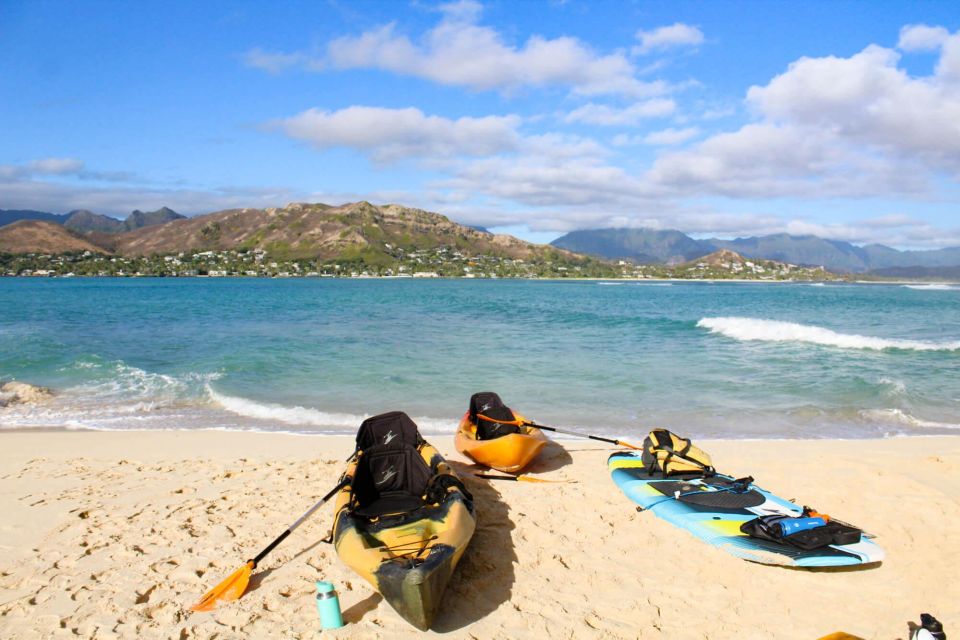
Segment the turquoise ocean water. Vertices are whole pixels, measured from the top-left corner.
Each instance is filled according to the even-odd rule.
[[[353,434],[363,417],[396,408],[408,412],[426,434],[452,432],[473,391],[496,390],[510,406],[543,423],[601,434],[638,437],[657,424],[694,437],[772,438],[793,437],[873,437],[960,433],[960,287],[940,286],[554,281],[161,279],[0,279],[0,380],[13,378],[54,388],[59,394],[49,406],[0,408],[0,428],[141,429],[230,429]]]

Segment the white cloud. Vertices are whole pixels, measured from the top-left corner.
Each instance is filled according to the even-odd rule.
[[[864,220],[863,219],[862,224],[869,227],[880,228],[895,228],[915,226],[923,226],[923,222],[905,214],[890,214]]]
[[[858,244],[881,244],[898,247],[923,247],[929,249],[956,246],[960,239],[960,229],[938,229],[926,224],[913,221],[902,224],[878,224],[878,219],[867,219],[848,223],[832,223],[828,224],[799,220],[790,220],[780,225],[784,232],[795,235],[811,235]]]
[[[672,146],[682,144],[700,135],[701,131],[696,126],[686,128],[668,128],[643,134],[630,135],[626,134],[619,134],[613,137],[611,142],[614,147],[626,147],[643,145],[654,146]]]
[[[805,230],[850,241],[937,246],[958,240],[955,231],[936,236],[930,226],[901,214],[880,215],[854,223],[833,225],[786,215],[727,212],[690,204],[719,196],[721,205],[736,207],[736,201],[768,202],[808,202],[825,212],[835,199],[868,198],[872,207],[884,198],[897,197],[899,209],[910,211],[903,202],[952,197],[939,188],[954,188],[960,171],[960,74],[960,37],[939,28],[914,26],[901,30],[900,50],[938,50],[936,71],[912,76],[901,66],[899,50],[872,45],[853,55],[798,59],[765,84],[751,87],[744,98],[753,120],[735,130],[711,134],[702,130],[707,117],[683,118],[674,100],[646,97],[626,106],[613,106],[598,98],[555,119],[507,115],[459,119],[426,114],[417,108],[351,107],[337,111],[314,109],[271,123],[278,131],[321,148],[354,148],[379,163],[411,158],[431,164],[442,176],[407,195],[412,200],[473,216],[471,223],[526,224],[553,231],[616,224],[657,226],[701,233],[754,234]],[[530,38],[520,46],[509,45],[498,31],[475,24],[479,6],[469,2],[442,8],[441,22],[421,38],[410,39],[393,24],[330,43],[324,64],[338,68],[377,68],[468,88],[508,90],[534,86],[568,86],[575,92],[601,91],[628,93],[637,72],[621,54],[598,55],[573,38]],[[674,126],[653,131],[639,130],[613,138],[613,145],[655,145],[664,148],[632,154],[614,153],[597,140],[548,130],[550,123],[629,126],[669,115]],[[675,44],[698,44],[704,41],[682,30],[648,32],[642,41],[651,51]],[[609,74],[573,72],[575,61],[609,62]],[[655,152],[656,158],[643,170],[627,169]],[[679,149],[665,148],[693,141],[694,145]]]
[[[622,109],[601,104],[589,103],[572,111],[565,116],[564,121],[568,123],[579,122],[607,126],[614,126],[633,125],[646,118],[665,117],[675,112],[676,104],[672,99],[658,98],[632,104]]]
[[[287,53],[271,52],[265,51],[260,48],[254,48],[243,55],[245,65],[255,68],[263,70],[273,74],[277,74],[289,68],[299,65],[305,61],[305,56],[299,53]]]
[[[516,116],[490,116],[479,118],[464,117],[451,119],[425,114],[417,108],[394,109],[360,106],[353,106],[333,112],[316,109],[310,109],[294,116],[272,122],[270,126],[281,130],[290,137],[308,142],[318,148],[348,147],[367,153],[378,162],[389,162],[411,157],[426,158],[465,156],[485,156],[516,148],[520,137],[516,131],[521,119]]]
[[[700,135],[700,130],[696,127],[682,128],[684,129],[669,128],[658,131],[652,132],[642,138],[643,144],[654,145],[661,145],[665,146],[682,144]]]
[[[672,25],[661,27],[648,31],[640,30],[636,33],[636,37],[641,43],[634,48],[633,53],[640,55],[646,54],[657,50],[662,50],[682,46],[697,46],[703,43],[704,37],[701,29],[678,22]]]
[[[0,165],[0,180],[7,180],[38,175],[78,175],[84,172],[84,162],[74,158],[45,158],[30,161],[24,164],[10,164]]]
[[[421,43],[415,44],[405,36],[396,34],[394,25],[388,25],[355,37],[342,37],[329,43],[328,58],[331,66],[343,69],[358,68],[378,68],[400,74],[421,77],[441,84],[463,86],[481,90],[511,90],[532,86],[567,85],[582,93],[591,94],[614,92],[644,95],[662,91],[658,86],[640,82],[634,78],[632,64],[621,54],[598,55],[574,38],[564,37],[552,39],[532,35],[522,47],[515,47],[505,43],[498,32],[491,28],[477,25],[447,14],[442,22],[426,33]]]
[[[46,158],[29,162],[26,166],[27,171],[32,173],[57,175],[74,174],[80,173],[84,168],[84,163],[78,159],[72,158]]]
[[[913,78],[897,66],[899,54],[892,50],[872,45],[849,58],[801,58],[764,87],[751,87],[746,98],[769,120],[829,130],[837,140],[884,153],[894,162],[898,157],[924,162],[934,169],[960,175],[960,92],[957,87],[936,77]]]
[[[732,198],[801,198],[805,200],[845,197],[874,197],[891,194],[917,196],[928,189],[927,174],[913,167],[905,168],[845,144],[829,131],[814,128],[765,123],[748,125],[735,132],[714,135],[691,149],[663,155],[655,161],[647,176],[651,183],[662,186],[678,197],[696,195],[721,195]]]
[[[0,165],[0,181],[36,178],[37,177],[54,177],[69,178],[89,181],[112,182],[129,182],[134,181],[135,175],[129,172],[121,171],[93,171],[86,169],[85,162],[74,158],[59,158],[53,157],[33,160],[20,164],[12,164]]]
[[[950,34],[948,30],[942,27],[932,27],[925,25],[908,25],[901,28],[897,48],[906,51],[914,51],[935,50],[940,48],[948,38]]]
[[[579,136],[549,133],[540,135],[529,135],[522,137],[517,147],[522,156],[548,158],[555,160],[564,159],[596,160],[608,155],[607,149],[593,139]]]
[[[459,1],[442,4],[436,9],[452,20],[467,22],[473,22],[477,20],[482,12],[483,8],[481,3],[471,0],[459,0]]]
[[[6,182],[0,180],[0,200],[4,208],[31,209],[58,213],[80,208],[88,209],[103,214],[124,217],[134,209],[150,210],[165,206],[185,214],[198,214],[230,208],[265,206],[275,206],[298,199],[291,191],[283,189],[256,189],[227,187],[210,189],[184,188],[166,188],[155,186],[92,186],[88,183],[79,184],[58,182],[49,180],[19,179]]]
[[[912,198],[931,195],[938,175],[955,180],[960,174],[960,89],[939,70],[958,36],[952,35],[943,42],[941,64],[935,75],[912,77],[898,67],[899,53],[873,44],[847,59],[833,56],[799,59],[764,86],[750,87],[746,98],[759,120],[733,132],[712,135],[694,148],[661,156],[646,175],[649,181],[677,194],[722,195],[733,198],[804,198],[902,196]]]
[[[671,88],[663,81],[646,82],[637,79],[637,71],[625,54],[618,51],[603,55],[574,37],[548,38],[533,34],[521,45],[510,44],[497,30],[477,23],[481,9],[479,3],[459,2],[440,7],[441,21],[415,40],[399,32],[396,23],[387,24],[353,36],[344,36],[328,42],[325,58],[301,53],[276,53],[255,49],[245,54],[247,64],[275,73],[297,64],[316,71],[330,69],[377,69],[420,78],[445,85],[508,92],[534,87],[565,87],[580,95],[620,95],[643,97],[665,94]]]
[[[643,197],[643,187],[636,177],[630,175],[622,168],[598,162],[575,159],[552,163],[542,158],[524,157],[520,158],[494,158],[476,161],[463,168],[456,177],[444,183],[446,187],[536,207],[567,207],[575,205],[588,205],[597,211],[610,206],[621,206],[630,201],[635,202]]]

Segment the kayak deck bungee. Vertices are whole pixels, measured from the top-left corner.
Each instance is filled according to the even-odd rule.
[[[358,505],[355,487],[349,484],[340,491],[336,500],[333,540],[337,554],[349,567],[373,586],[402,617],[420,630],[427,630],[432,624],[451,576],[473,535],[476,523],[472,501],[451,469],[433,446],[421,441],[415,452],[433,475],[431,481],[440,476],[448,476],[440,487],[441,499],[435,503],[425,501],[416,508],[406,509],[399,506],[392,514],[388,505],[385,513],[371,514],[370,507],[363,508]],[[363,451],[347,467],[343,477],[355,482]]]
[[[467,411],[460,422],[455,438],[455,448],[479,464],[508,473],[515,473],[522,470],[533,461],[547,442],[547,438],[540,429],[524,425],[519,427],[521,432],[504,435],[493,439],[483,440],[477,438],[477,424],[471,421]],[[518,416],[520,422],[526,421],[522,416]]]
[[[735,556],[758,563],[799,567],[826,567],[859,565],[880,562],[884,557],[884,551],[865,534],[855,544],[835,545],[806,550],[791,545],[749,536],[739,530],[742,524],[763,515],[783,514],[792,517],[800,517],[804,511],[801,507],[752,484],[747,491],[741,491],[743,482],[723,474],[706,477],[696,473],[665,476],[660,472],[648,473],[638,452],[617,452],[608,457],[608,465],[612,479],[625,495],[642,508],[689,532],[698,538]],[[740,484],[736,491],[730,490]]]

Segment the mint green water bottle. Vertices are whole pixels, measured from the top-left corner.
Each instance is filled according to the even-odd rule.
[[[332,583],[323,581],[316,581],[317,594],[316,599],[318,612],[321,622],[322,629],[334,629],[344,627],[338,596]]]

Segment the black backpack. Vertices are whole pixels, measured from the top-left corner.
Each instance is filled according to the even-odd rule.
[[[471,395],[469,407],[469,417],[471,422],[477,425],[476,435],[478,440],[489,440],[516,433],[520,433],[521,429],[517,424],[505,424],[497,421],[510,422],[516,422],[517,418],[509,407],[505,405],[497,394],[493,392],[479,392]]]

